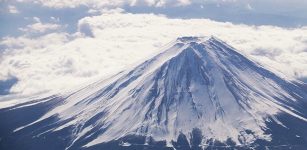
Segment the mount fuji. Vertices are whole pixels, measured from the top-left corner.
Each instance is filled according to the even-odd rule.
[[[22,103],[5,107],[0,109],[0,149],[42,149],[46,150],[63,149],[69,150],[80,149],[193,149],[301,149],[307,148],[307,89],[304,83],[288,79],[277,75],[241,54],[235,49],[215,37],[181,37],[168,44],[162,52],[138,65],[107,78],[73,91],[42,98],[28,100]]]

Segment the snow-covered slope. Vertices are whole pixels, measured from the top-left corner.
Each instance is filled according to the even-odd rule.
[[[71,149],[92,148],[108,143],[122,147],[137,145],[148,146],[157,144],[157,141],[164,141],[164,146],[177,148],[180,144],[189,147],[197,146],[206,147],[216,144],[238,146],[256,146],[307,145],[307,93],[301,83],[288,81],[275,75],[258,64],[249,60],[227,44],[213,37],[182,37],[169,44],[166,49],[159,54],[139,65],[81,89],[64,95],[45,98],[42,102],[29,102],[0,110],[0,119],[7,119],[5,123],[0,124],[1,147],[14,149],[13,143],[17,143],[12,137],[20,139],[25,147],[36,144],[36,147],[45,147],[49,144],[42,144],[42,139],[50,142],[62,139],[62,143],[56,144],[55,148]],[[29,113],[29,109],[33,111],[34,116]],[[32,138],[32,140],[23,140],[26,138]]]

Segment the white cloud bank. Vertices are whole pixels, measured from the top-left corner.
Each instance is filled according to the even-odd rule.
[[[307,76],[307,28],[286,29],[272,26],[258,26],[237,25],[212,21],[207,19],[171,19],[161,16],[150,14],[108,13],[97,16],[87,17],[80,20],[78,24],[79,32],[71,35],[66,33],[61,32],[48,34],[34,38],[23,36],[15,38],[9,37],[2,39],[0,45],[7,47],[0,60],[0,80],[4,80],[11,76],[17,77],[19,81],[10,91],[25,94],[31,94],[36,92],[52,90],[60,90],[74,86],[118,71],[126,66],[136,62],[158,51],[160,47],[180,36],[207,36],[214,35],[225,41],[250,57],[268,66],[274,67],[288,75],[300,77]]]

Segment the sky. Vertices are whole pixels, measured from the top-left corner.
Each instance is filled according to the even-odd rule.
[[[99,79],[104,78],[143,60],[160,51],[164,45],[181,36],[215,36],[223,40],[251,59],[258,62],[276,73],[294,80],[296,79],[307,82],[307,11],[307,1],[301,0],[115,0],[0,0],[0,96],[15,95],[31,95],[43,92],[58,91],[75,87],[82,84],[87,84]]]

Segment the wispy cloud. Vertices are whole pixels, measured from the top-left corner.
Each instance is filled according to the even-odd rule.
[[[16,6],[12,5],[8,5],[8,12],[12,14],[18,14],[19,12],[19,11]]]
[[[34,32],[34,33],[36,32],[43,33],[50,30],[55,30],[60,28],[61,26],[57,24],[45,23],[38,22],[40,23],[36,23],[29,25],[28,25],[24,28],[19,28],[19,30],[26,32]]]
[[[249,3],[246,5],[246,9],[251,10],[253,10],[253,8]]]
[[[28,33],[26,34],[37,33],[44,33],[48,31],[52,31],[60,29],[62,26],[58,24],[52,23],[42,23],[38,17],[33,17],[33,20],[36,21],[32,24],[30,24],[25,27],[19,28],[19,30]],[[53,19],[52,17],[51,19]]]
[[[47,0],[17,0],[20,2],[27,2],[38,3],[44,6],[55,8],[74,8],[83,5],[83,6],[87,6],[93,8],[103,8],[110,7],[114,8],[119,7],[126,5],[133,6],[150,6],[154,7],[171,6],[182,6],[189,5],[194,2],[195,2],[199,3],[209,1],[207,0],[203,1],[195,0],[64,0],[66,1],[60,0],[51,0],[53,1]],[[228,2],[228,0],[226,1],[223,0],[223,2]]]

